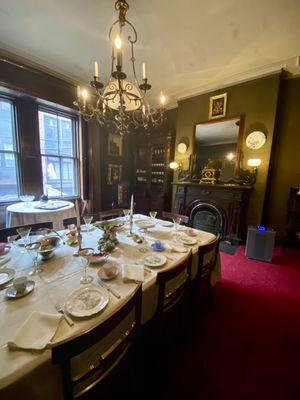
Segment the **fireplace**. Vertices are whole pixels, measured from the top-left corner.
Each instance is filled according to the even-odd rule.
[[[216,207],[214,204],[200,202],[194,206],[190,213],[190,223],[192,227],[201,230],[215,234],[220,233],[222,235],[225,224],[224,216],[221,210]]]
[[[173,211],[178,213],[190,216],[190,225],[199,229],[214,233],[220,233],[222,238],[233,243],[239,243],[245,238],[247,211],[249,198],[253,187],[246,186],[219,184],[202,184],[191,182],[172,183],[177,186]]]

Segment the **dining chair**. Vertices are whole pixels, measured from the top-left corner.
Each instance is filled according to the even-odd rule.
[[[185,300],[189,287],[191,276],[192,252],[190,251],[187,258],[182,262],[175,267],[170,269],[165,270],[157,273],[156,279],[156,283],[158,286],[158,296],[157,307],[155,316],[157,320],[161,320],[164,315],[169,313],[182,304]]]
[[[220,235],[217,235],[213,241],[203,246],[199,246],[198,253],[198,264],[195,279],[193,279],[193,291],[195,292],[200,286],[202,282],[204,283],[209,299],[213,304],[213,298],[211,282],[211,276],[214,269],[217,263],[219,253],[219,249]]]
[[[25,225],[17,226],[6,228],[0,229],[0,242],[6,242],[8,237],[11,236],[18,235],[17,229],[31,227],[31,233],[33,233],[41,229],[53,229],[53,223],[51,222],[40,222],[42,223],[37,223]]]
[[[63,219],[63,225],[66,230],[70,224],[71,226],[72,224],[76,225],[77,223],[77,218],[75,217],[69,217],[71,218],[67,218]],[[93,217],[92,223],[93,222],[95,222],[99,220],[99,213],[95,213],[93,214],[86,214],[88,215]],[[84,218],[82,215],[80,218],[80,223],[82,224],[86,223],[84,222]]]
[[[181,218],[181,221],[184,225],[188,225],[189,223],[189,217],[185,215],[175,214],[177,213],[172,213],[164,211],[162,213],[162,218],[164,219],[173,220],[173,218],[178,217],[176,218]]]
[[[134,292],[122,306],[118,308],[116,312],[110,316],[105,321],[81,334],[52,348],[52,362],[60,366],[62,377],[64,400],[70,400],[76,398],[81,398],[91,394],[96,390],[99,391],[104,390],[107,383],[113,375],[117,372],[119,367],[130,359],[130,350],[134,351],[134,346],[137,341],[137,335],[141,320],[142,285],[140,284]],[[113,333],[117,339],[110,344],[109,338]],[[105,347],[100,350],[95,347],[103,342]],[[76,363],[80,366],[80,370],[76,371]],[[89,357],[93,357],[91,362]]]
[[[100,220],[103,220],[112,218],[119,217],[123,216],[123,209],[113,209],[109,210],[101,211],[100,210],[99,215]]]

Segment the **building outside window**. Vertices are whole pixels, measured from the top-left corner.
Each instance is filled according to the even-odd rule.
[[[42,166],[43,184],[43,192],[49,197],[70,197],[79,195],[78,172],[79,161],[78,156],[76,130],[76,120],[74,118],[48,110],[43,110],[39,109],[39,126],[40,146]]]
[[[17,142],[17,137],[15,119],[15,111],[13,102],[5,98],[0,97],[0,202],[13,201],[17,200],[19,196],[19,183],[18,174],[19,156]]]

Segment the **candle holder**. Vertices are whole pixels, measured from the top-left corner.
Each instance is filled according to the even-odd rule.
[[[82,249],[82,238],[81,229],[80,225],[79,228],[77,225],[77,234],[78,248],[73,254],[73,256],[79,256],[80,252]]]
[[[145,92],[148,90],[150,90],[152,86],[149,84],[147,78],[144,78],[143,81],[143,83],[139,85],[139,88]]]

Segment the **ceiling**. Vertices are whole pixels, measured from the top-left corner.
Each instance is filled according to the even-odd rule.
[[[177,100],[186,97],[274,71],[287,63],[295,63],[295,57],[300,55],[300,0],[261,0],[257,1],[241,0],[137,0],[128,0],[130,7],[127,17],[136,27],[138,34],[138,40],[136,48],[137,70],[141,73],[141,65],[143,61],[147,63],[148,76],[153,88],[151,92],[152,100],[157,100],[161,89],[167,93],[169,105],[175,105]],[[93,61],[98,60],[102,82],[107,80],[110,66],[110,53],[107,35],[110,24],[116,19],[114,0],[0,0],[0,48],[26,58],[58,73],[67,76],[72,80],[86,83],[90,81],[93,73]]]
[[[239,126],[236,124],[241,120],[238,118],[224,121],[214,122],[196,125],[196,133],[195,135],[197,143],[202,146],[210,146],[214,145],[223,144],[236,143],[238,138],[239,130]]]

